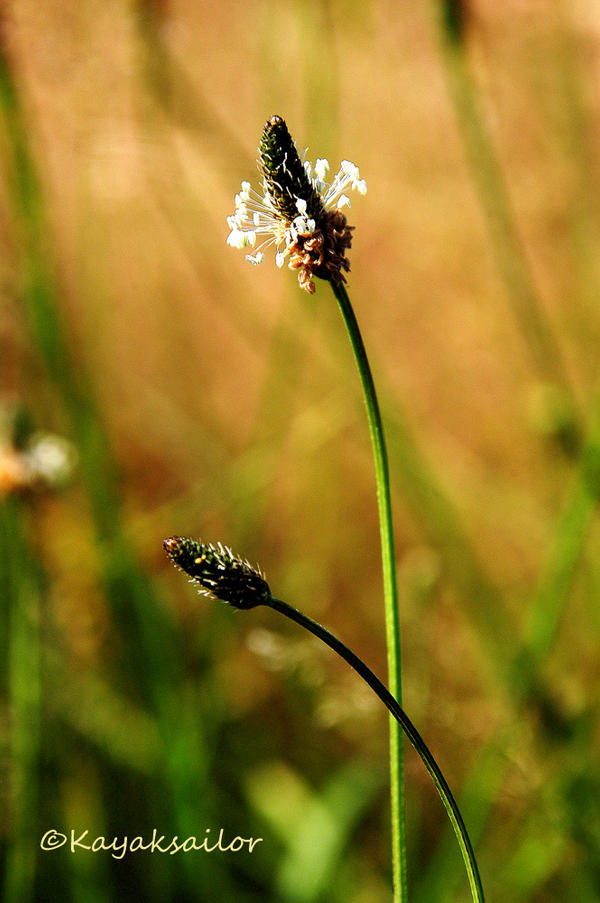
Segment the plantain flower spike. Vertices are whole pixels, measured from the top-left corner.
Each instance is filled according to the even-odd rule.
[[[300,157],[284,120],[279,116],[274,116],[266,123],[260,140],[258,166],[262,179],[262,194],[253,189],[246,180],[235,198],[235,213],[227,219],[230,230],[227,243],[236,248],[252,247],[254,251],[245,258],[252,264],[263,263],[265,249],[274,244],[276,265],[281,268],[287,259],[289,268],[298,271],[299,286],[311,294],[315,291],[313,276],[338,284],[346,281],[344,273],[350,271],[350,264],[344,253],[351,247],[353,227],[349,226],[342,209],[351,205],[346,190],[356,190],[361,194],[366,194],[366,182],[361,180],[358,167],[346,160],[341,162],[340,169],[331,182],[326,180],[330,165],[326,159],[318,159],[314,165]]]
[[[249,609],[265,603],[271,598],[270,589],[262,573],[253,567],[246,561],[234,555],[230,549],[220,543],[216,545],[201,543],[193,539],[181,537],[169,537],[162,542],[167,555],[179,569],[189,576],[192,582],[199,586],[199,592],[211,598],[218,599],[239,609]]]

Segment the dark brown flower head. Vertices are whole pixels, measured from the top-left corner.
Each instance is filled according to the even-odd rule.
[[[306,216],[318,222],[325,211],[320,195],[306,171],[284,120],[278,116],[273,116],[265,125],[260,141],[258,166],[263,178],[264,187],[278,213],[290,223],[298,216],[297,200],[301,197],[306,203]]]
[[[355,189],[363,195],[366,191],[366,183],[360,179],[358,167],[348,161],[342,161],[340,170],[330,184],[325,179],[330,167],[326,159],[318,159],[314,166],[301,159],[284,120],[274,115],[264,126],[259,148],[259,169],[263,178],[263,194],[254,191],[248,182],[243,182],[241,191],[235,198],[236,212],[227,220],[231,230],[227,242],[234,247],[252,247],[256,250],[246,258],[256,265],[264,260],[263,250],[273,244],[276,248],[276,264],[281,267],[287,258],[289,267],[298,271],[299,284],[310,293],[315,291],[313,276],[337,283],[345,281],[344,273],[349,271],[350,265],[344,253],[351,247],[353,227],[348,226],[342,207],[351,206],[345,191]]]
[[[163,540],[163,546],[168,556],[178,568],[188,575],[204,595],[221,600],[239,609],[249,609],[265,603],[271,596],[269,587],[263,575],[246,561],[234,555],[230,549],[220,543],[216,545],[201,543],[193,539],[182,537],[171,537]]]

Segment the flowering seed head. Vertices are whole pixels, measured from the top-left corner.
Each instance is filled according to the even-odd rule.
[[[306,214],[317,222],[324,212],[323,203],[313,183],[309,178],[284,120],[279,116],[274,116],[265,124],[259,147],[259,168],[263,176],[265,188],[279,214],[291,222],[297,217],[299,212]],[[298,206],[299,199],[303,202],[301,212]]]
[[[245,258],[254,265],[264,261],[264,249],[271,245],[276,248],[275,262],[281,268],[287,258],[289,268],[297,270],[300,286],[310,293],[315,291],[313,276],[337,283],[345,281],[344,273],[349,271],[351,265],[345,255],[352,242],[352,231],[341,208],[351,205],[345,190],[356,190],[361,194],[366,193],[366,183],[360,179],[358,167],[346,160],[342,161],[340,170],[329,184],[326,180],[330,165],[326,159],[318,159],[314,166],[300,157],[284,120],[274,115],[265,125],[260,141],[258,166],[262,177],[262,195],[252,189],[249,182],[243,182],[241,192],[235,197],[235,213],[227,219],[230,231],[227,241],[232,247],[251,247],[255,250]]]
[[[200,593],[218,599],[240,609],[249,609],[265,603],[271,596],[269,587],[261,572],[253,567],[246,561],[234,555],[229,548],[220,543],[216,545],[201,543],[190,538],[178,537],[171,537],[163,540],[163,546],[168,556],[176,566],[190,577],[192,582],[198,585]]]

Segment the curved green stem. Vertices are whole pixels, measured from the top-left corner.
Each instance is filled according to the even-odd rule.
[[[483,889],[473,848],[465,825],[454,797],[435,759],[419,733],[398,702],[380,680],[356,654],[326,629],[301,612],[281,600],[271,597],[265,604],[289,618],[326,643],[331,649],[337,653],[362,677],[384,703],[417,752],[432,778],[453,826],[464,861],[474,903],[485,903]]]
[[[375,388],[366,352],[357,321],[347,292],[343,284],[330,283],[340,308],[352,347],[362,383],[374,456],[379,514],[384,593],[388,667],[388,679],[391,695],[401,702],[402,696],[400,633],[389,471],[384,432]],[[390,774],[391,796],[392,850],[395,898],[399,903],[407,900],[405,818],[402,738],[397,722],[390,718]]]

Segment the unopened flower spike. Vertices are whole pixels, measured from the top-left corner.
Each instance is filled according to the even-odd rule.
[[[176,566],[190,577],[192,582],[198,585],[200,593],[230,604],[237,609],[249,609],[265,603],[271,596],[269,587],[261,572],[246,561],[234,555],[230,549],[220,543],[216,545],[201,543],[193,539],[181,537],[171,537],[163,540],[163,546],[168,556]]]
[[[359,168],[349,161],[342,161],[340,169],[330,183],[326,179],[330,163],[325,159],[318,159],[314,165],[301,159],[284,120],[274,115],[265,125],[260,141],[258,165],[262,178],[262,194],[254,190],[248,182],[243,182],[240,193],[235,197],[235,213],[227,219],[230,231],[227,241],[229,245],[239,248],[250,247],[255,250],[245,258],[255,265],[264,261],[264,250],[273,245],[276,251],[275,259],[277,266],[282,267],[287,259],[289,268],[298,270],[299,285],[311,294],[315,291],[314,276],[339,284],[346,281],[344,273],[350,271],[350,264],[344,253],[351,247],[353,227],[348,225],[342,208],[351,204],[346,191],[356,190],[361,194],[366,194],[366,182],[360,179]]]

